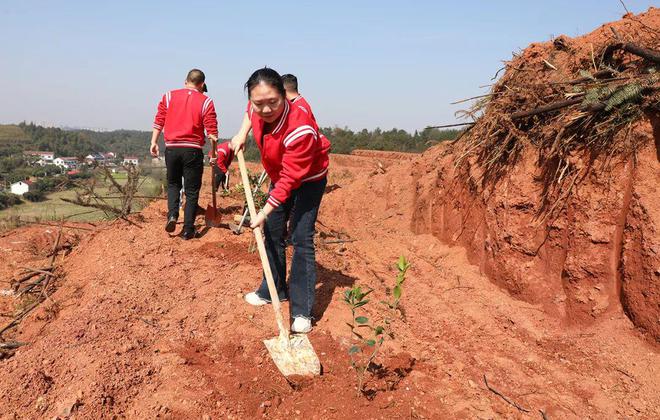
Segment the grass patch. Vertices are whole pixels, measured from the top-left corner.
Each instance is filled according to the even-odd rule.
[[[0,220],[9,219],[20,217],[23,220],[58,220],[62,218],[67,218],[72,221],[87,222],[102,220],[106,219],[105,213],[101,210],[87,209],[77,205],[63,201],[60,198],[75,199],[76,195],[75,190],[67,190],[49,194],[43,202],[27,202],[0,211]],[[160,190],[160,182],[151,177],[146,177],[140,188],[139,193],[142,195],[157,195],[153,193]],[[148,199],[135,199],[134,211],[138,211],[145,207],[148,203]],[[102,187],[95,190],[104,195],[113,197],[119,195],[116,193],[108,193],[108,187]],[[111,204],[120,204],[121,200],[111,198],[106,200]],[[116,174],[122,176],[125,181],[126,174]],[[117,177],[115,178],[120,180],[123,178]]]

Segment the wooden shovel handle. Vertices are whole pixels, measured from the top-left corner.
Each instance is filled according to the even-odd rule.
[[[281,307],[267,255],[264,240],[263,233],[260,227],[254,229],[255,237],[260,258],[267,284],[279,331],[281,337],[288,339],[288,328],[285,327],[282,316]],[[243,151],[239,150],[237,154],[243,185],[250,215],[252,221],[256,220],[257,214],[254,203],[244,158]]]

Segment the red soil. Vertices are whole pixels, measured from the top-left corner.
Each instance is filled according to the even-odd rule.
[[[596,176],[586,181],[558,219],[536,227],[531,217],[539,198],[531,175],[537,170],[533,152],[493,191],[484,191],[467,176],[453,173],[452,158],[441,145],[411,159],[361,156],[332,156],[333,165],[319,220],[317,301],[314,310],[317,321],[310,337],[323,366],[322,377],[288,382],[279,374],[261,341],[276,334],[271,307],[247,307],[241,296],[255,288],[260,278],[259,257],[250,251],[251,232],[236,236],[225,228],[207,230],[199,240],[183,241],[164,232],[165,202],[157,201],[143,211],[139,227],[117,222],[86,234],[70,256],[58,258],[62,275],[57,292],[3,338],[30,343],[0,363],[0,418],[264,418],[524,418],[545,415],[549,418],[660,418],[660,354],[653,338],[658,300],[658,276],[657,137],[639,154],[637,164],[623,164],[607,178]],[[373,288],[372,302],[365,307],[369,318],[379,318],[378,303],[394,283],[398,255],[406,255],[412,264],[403,288],[402,317],[393,323],[395,338],[387,341],[376,361],[380,367],[366,377],[367,397],[356,397],[356,380],[348,358],[350,313],[342,300],[344,290],[355,285]],[[0,238],[0,257],[11,263],[1,268],[2,281],[16,275],[19,265],[39,265],[47,259],[27,244],[50,227],[22,228]],[[226,196],[218,202],[228,210],[240,203]],[[200,204],[210,202],[208,173]],[[352,242],[324,243],[327,236],[350,238]],[[524,413],[495,393],[493,389],[530,412]],[[650,126],[641,124],[637,135],[651,136]],[[237,211],[226,211],[223,221]]]
[[[318,244],[319,282],[317,288],[316,325],[310,337],[323,364],[322,377],[290,384],[278,373],[260,340],[276,335],[271,308],[250,308],[242,302],[242,294],[255,288],[260,274],[257,255],[249,252],[251,233],[235,236],[226,229],[213,229],[197,240],[184,242],[163,232],[164,202],[156,202],[142,212],[146,220],[138,227],[117,223],[85,236],[74,252],[64,259],[59,291],[6,337],[31,343],[0,364],[0,412],[7,418],[154,418],[334,418],[359,417],[373,418],[522,417],[522,413],[486,388],[482,375],[488,378],[489,385],[533,413],[542,410],[551,418],[615,417],[638,416],[649,418],[660,416],[658,356],[621,311],[613,311],[598,324],[568,330],[552,312],[509,296],[469,263],[463,249],[449,246],[432,236],[409,231],[414,212],[415,182],[410,161],[392,166],[388,172],[362,176],[327,194],[318,226],[323,235],[341,231],[357,241],[340,244]],[[366,389],[373,398],[356,397],[354,376],[347,353],[350,335],[345,323],[350,315],[341,299],[344,290],[355,284],[375,288],[373,302],[385,298],[385,289],[394,283],[393,262],[403,253],[412,263],[401,302],[406,319],[395,321],[396,340],[388,341],[377,361],[382,369],[367,378]],[[44,228],[30,227],[0,239],[3,250],[12,241]],[[10,251],[16,265],[33,254]],[[230,198],[221,198],[221,206],[229,207],[238,204]],[[366,311],[376,317],[376,303]]]

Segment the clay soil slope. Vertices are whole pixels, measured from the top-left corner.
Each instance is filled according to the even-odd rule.
[[[257,255],[250,251],[250,233],[235,236],[226,229],[211,229],[201,239],[184,242],[163,232],[165,204],[158,201],[145,210],[139,227],[118,222],[83,236],[81,244],[61,262],[64,275],[57,292],[6,338],[31,343],[0,363],[0,412],[4,418],[300,418],[485,418],[529,416],[493,392],[489,386],[537,417],[540,409],[550,418],[659,417],[658,353],[642,337],[622,311],[612,313],[600,323],[582,329],[568,329],[542,306],[517,300],[489,280],[468,258],[463,248],[448,246],[430,234],[414,234],[411,229],[416,181],[410,160],[388,167],[383,174],[377,160],[365,161],[363,157],[340,156],[332,174],[319,223],[320,236],[350,238],[354,242],[319,244],[319,278],[315,311],[316,325],[310,336],[323,365],[323,376],[312,380],[289,383],[278,373],[260,341],[276,334],[270,307],[252,308],[243,303],[242,294],[254,289],[260,275]],[[377,361],[380,368],[367,378],[368,397],[355,397],[356,382],[347,353],[350,335],[345,323],[351,317],[341,298],[345,289],[357,285],[374,288],[373,302],[383,299],[395,276],[393,265],[399,255],[406,255],[412,264],[401,300],[404,317],[394,322],[395,339],[388,341]],[[22,229],[2,238],[3,258],[15,269],[39,256],[9,248],[33,230]],[[225,197],[219,201],[229,215],[238,211],[237,201]],[[377,317],[376,302],[366,312]]]

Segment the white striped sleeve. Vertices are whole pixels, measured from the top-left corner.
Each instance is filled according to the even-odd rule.
[[[286,136],[283,143],[285,147],[289,147],[291,145],[296,141],[306,135],[311,134],[317,140],[318,135],[314,128],[308,125],[304,125],[297,128]]]
[[[207,109],[208,109],[209,105],[212,103],[212,99],[210,98],[208,98],[204,101],[202,109],[202,114],[205,114]]]
[[[274,196],[269,196],[267,200],[268,203],[272,205],[271,206],[275,207],[279,207],[281,204],[281,202],[273,197]]]

